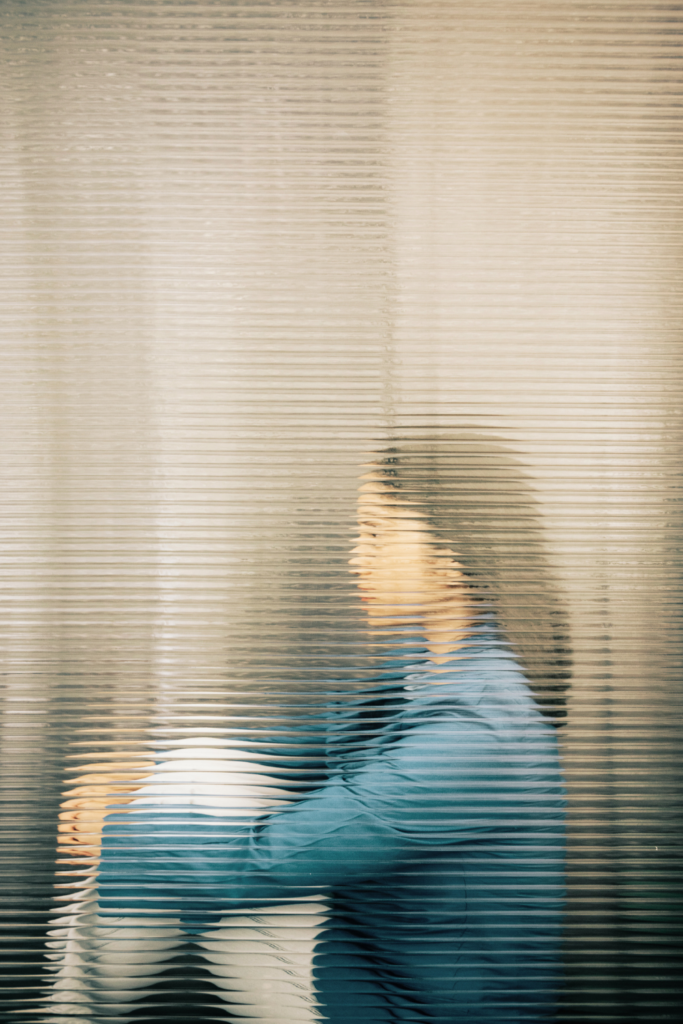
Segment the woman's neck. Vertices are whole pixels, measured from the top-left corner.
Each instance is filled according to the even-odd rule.
[[[408,616],[402,616],[398,619],[369,615],[369,622],[372,632],[380,635],[403,627],[420,636],[429,654],[429,670],[435,673],[448,671],[448,665],[454,653],[466,647],[478,618],[475,608],[467,593],[459,590],[454,592],[449,590],[447,596],[423,606],[421,612]]]

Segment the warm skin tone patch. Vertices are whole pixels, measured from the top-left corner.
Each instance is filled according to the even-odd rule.
[[[474,604],[466,577],[454,551],[438,544],[419,510],[406,501],[398,501],[395,492],[383,482],[380,474],[372,470],[361,478],[358,506],[359,535],[349,563],[357,576],[370,627],[375,632],[404,625],[421,625],[434,672],[446,671],[437,667],[447,662],[451,653],[462,648],[475,619]]]

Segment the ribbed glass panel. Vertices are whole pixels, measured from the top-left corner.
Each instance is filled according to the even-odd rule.
[[[0,7],[2,81],[2,602],[3,996],[7,1020],[43,1024],[116,1021],[389,1022],[620,1022],[676,1019],[680,1003],[681,480],[680,193],[681,7],[668,3],[483,0],[5,0]]]

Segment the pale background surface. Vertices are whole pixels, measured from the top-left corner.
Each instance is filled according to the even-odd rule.
[[[673,884],[681,835],[672,799],[679,777],[673,747],[680,742],[680,236],[680,10],[655,3],[283,2],[272,4],[83,2],[31,3],[8,0],[2,5],[4,260],[2,301],[3,573],[1,586],[5,708],[2,754],[7,782],[9,890],[19,904],[19,1008],[30,1005],[52,889],[56,819],[65,766],[138,750],[171,703],[190,735],[201,735],[202,722],[254,691],[324,689],[325,672],[355,656],[359,617],[346,564],[359,461],[373,439],[429,423],[492,428],[527,460],[545,510],[551,556],[569,596],[576,664],[565,753],[573,804],[572,891],[564,1020],[664,1018],[678,1002],[670,959],[681,922]]]

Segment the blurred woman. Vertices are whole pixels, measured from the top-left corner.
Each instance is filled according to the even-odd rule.
[[[435,1021],[525,1022],[550,1020],[554,1012],[562,912],[564,801],[555,727],[562,719],[567,663],[563,608],[544,559],[535,505],[518,464],[499,448],[473,436],[431,433],[427,438],[398,440],[364,466],[358,506],[358,537],[350,562],[366,609],[369,643],[376,665],[374,681],[363,689],[331,696],[321,716],[301,721],[301,743],[314,749],[324,735],[327,777],[299,800],[233,824],[192,812],[174,820],[158,809],[142,809],[104,827],[98,912],[101,925],[116,914],[177,914],[177,929],[193,936],[233,1013],[265,1021],[263,1003],[251,1006],[235,967],[234,926],[240,914],[274,913],[324,897],[330,916],[317,934],[313,971],[316,996],[302,1020],[317,1016],[334,1022]],[[260,766],[277,761],[277,736],[263,743]],[[265,974],[259,989],[279,983]]]

